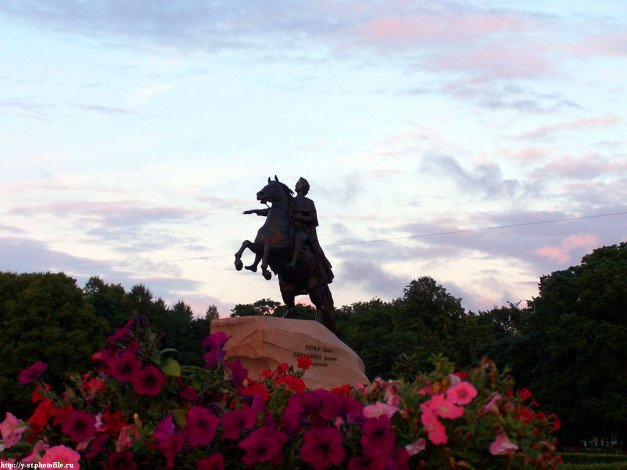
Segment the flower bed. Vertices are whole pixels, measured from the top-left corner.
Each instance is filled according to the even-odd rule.
[[[178,364],[173,350],[160,350],[158,335],[150,331],[144,319],[133,320],[110,337],[104,350],[94,353],[95,369],[83,375],[67,374],[67,388],[58,394],[40,379],[47,366],[39,362],[22,372],[18,379],[22,385],[37,384],[31,397],[37,405],[33,415],[25,422],[8,413],[0,426],[4,449],[0,455],[0,463],[73,463],[73,468],[124,469],[186,468],[199,470],[247,468],[310,468],[387,469],[450,469],[557,468],[559,461],[550,433],[560,427],[557,418],[537,411],[537,404],[527,389],[514,393],[511,379],[498,372],[494,364],[486,358],[473,370],[455,373],[453,365],[442,357],[435,358],[432,373],[418,373],[412,383],[375,379],[371,386],[343,386],[329,391],[306,389],[306,371],[312,363],[308,357],[298,358],[296,365],[282,364],[275,371],[265,370],[260,378],[250,379],[238,361],[226,362],[223,349],[228,338],[221,332],[205,338],[205,368]]]

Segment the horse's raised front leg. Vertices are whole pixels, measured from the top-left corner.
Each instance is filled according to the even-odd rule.
[[[252,247],[253,243],[248,240],[244,240],[240,248],[235,254],[235,262],[234,262],[236,270],[241,270],[243,266],[243,262],[241,261],[241,257],[245,249],[248,248],[252,250]]]
[[[257,271],[257,267],[262,258],[261,254],[257,253],[256,252],[254,262],[250,265],[249,266],[245,266],[245,269],[255,272]]]
[[[270,280],[272,276],[272,273],[267,269],[268,267],[268,260],[270,248],[270,244],[267,240],[264,244],[263,249],[263,254],[261,267],[263,276],[266,280]]]

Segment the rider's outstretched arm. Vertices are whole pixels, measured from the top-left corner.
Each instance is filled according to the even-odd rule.
[[[259,216],[267,216],[269,213],[269,208],[265,208],[267,209],[256,209],[244,211],[243,214],[255,214]]]

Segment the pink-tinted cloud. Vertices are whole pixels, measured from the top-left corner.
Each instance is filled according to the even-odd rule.
[[[600,245],[600,239],[598,235],[585,234],[587,235],[572,235],[566,238],[557,246],[546,246],[538,248],[533,252],[540,256],[562,264],[572,262],[573,255],[572,251],[580,251],[589,252]]]
[[[620,31],[611,33],[599,35],[590,38],[586,38],[585,42],[567,46],[566,48],[578,55],[604,57],[627,57],[627,32],[623,31]]]
[[[539,177],[549,175],[577,179],[579,178],[588,180],[600,176],[609,176],[623,172],[627,172],[627,161],[608,161],[597,155],[590,155],[583,158],[577,158],[570,156],[565,156],[551,162],[534,172],[535,177]]]
[[[408,49],[422,46],[426,43],[433,43],[453,45],[466,44],[470,41],[482,39],[489,35],[507,33],[519,31],[526,27],[526,20],[521,17],[499,11],[480,10],[453,4],[429,2],[397,2],[395,12],[368,19],[358,29],[357,34],[364,42],[382,47],[398,49]]]
[[[591,118],[580,119],[572,121],[543,126],[519,135],[519,139],[540,139],[548,137],[555,133],[565,131],[578,130],[595,129],[601,127],[608,127],[616,125],[620,122],[620,118],[614,115],[608,115]]]

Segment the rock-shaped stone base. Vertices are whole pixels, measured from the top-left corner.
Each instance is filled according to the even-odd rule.
[[[300,320],[261,316],[246,317],[218,319],[211,322],[211,333],[222,331],[230,338],[225,347],[226,356],[228,360],[239,359],[248,372],[249,378],[257,380],[263,369],[275,370],[280,363],[288,363],[296,368],[298,356],[308,356],[314,363],[305,373],[303,379],[309,389],[321,388],[330,389],[343,385],[369,384],[363,362],[356,353],[319,322],[308,320]]]

